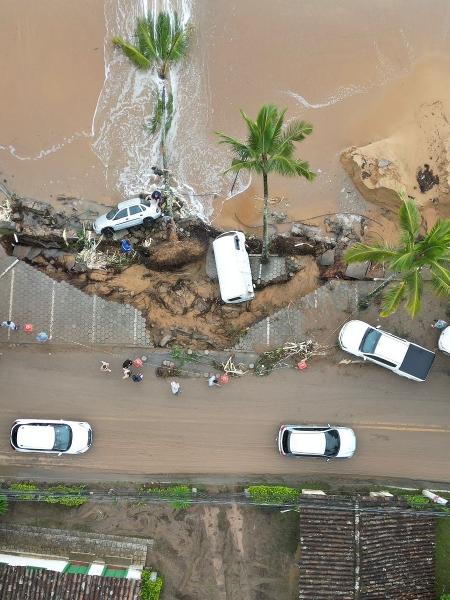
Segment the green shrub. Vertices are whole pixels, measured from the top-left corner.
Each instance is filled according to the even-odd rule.
[[[88,497],[85,495],[84,486],[72,486],[58,485],[50,487],[41,495],[40,499],[47,503],[53,504],[57,504],[69,507],[78,507],[88,502]]]
[[[439,600],[450,600],[450,594],[444,594],[442,595],[441,595]]]
[[[141,600],[159,600],[161,592],[163,585],[163,580],[159,575],[155,581],[151,581],[150,576],[150,570],[143,570],[141,580]]]
[[[405,495],[404,497],[410,507],[413,508],[420,509],[428,507],[431,503],[431,501],[427,498],[421,495]]]
[[[148,487],[143,486],[139,489],[142,493],[155,496],[162,498],[173,498],[184,499],[192,497],[192,491],[190,487],[186,485],[172,485],[174,486],[162,487]]]
[[[178,499],[170,502],[170,506],[175,510],[185,510],[191,506],[191,504],[188,500]]]
[[[0,516],[5,514],[7,512],[8,506],[8,501],[5,495],[0,495]]]
[[[261,485],[257,486],[251,486],[247,489],[252,501],[270,504],[275,504],[294,503],[298,502],[300,490],[294,488],[283,486],[270,486]]]
[[[9,490],[15,492],[19,492],[17,499],[20,500],[30,501],[36,498],[36,494],[38,491],[38,486],[31,483],[27,483],[14,483],[9,485]]]

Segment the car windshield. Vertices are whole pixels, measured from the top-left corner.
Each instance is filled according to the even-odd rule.
[[[106,214],[106,218],[109,220],[113,219],[116,214],[118,209],[116,207],[112,209],[107,213]]]
[[[325,432],[326,443],[325,454],[327,456],[336,456],[339,451],[340,446],[340,442],[339,433],[335,430],[332,429]]]
[[[378,342],[382,334],[377,330],[370,327],[365,333],[360,346],[360,350],[364,353],[374,353]]]
[[[67,425],[54,425],[55,437],[55,441],[54,445],[53,450],[61,452],[68,450],[71,444],[72,440],[72,433],[71,428]]]

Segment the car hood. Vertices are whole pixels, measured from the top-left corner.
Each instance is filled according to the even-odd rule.
[[[86,451],[90,446],[90,442],[89,438],[91,433],[91,427],[86,423],[71,423],[72,435],[72,443],[68,451],[70,453],[80,453]]]
[[[105,215],[102,215],[95,220],[93,225],[95,230],[99,232],[105,227],[108,226],[109,221],[108,220]]]
[[[439,338],[438,346],[440,350],[446,353],[450,354],[450,326],[444,329],[441,334]]]
[[[337,456],[344,458],[353,456],[356,448],[356,438],[355,434],[352,429],[348,428],[336,428],[339,433],[340,441],[340,447]]]
[[[339,336],[339,341],[341,348],[351,353],[358,354],[362,338],[370,325],[360,320],[353,320],[346,323],[341,329]]]

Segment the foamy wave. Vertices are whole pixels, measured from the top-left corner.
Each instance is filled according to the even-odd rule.
[[[68,138],[64,138],[62,142],[55,144],[48,148],[40,150],[37,154],[29,156],[25,156],[18,153],[17,149],[11,145],[0,145],[0,150],[5,150],[12,156],[17,159],[22,161],[33,160],[38,160],[58,151],[65,146],[70,144],[74,141],[81,138],[89,138],[92,136],[91,132],[81,131],[83,132],[77,132]]]
[[[292,97],[300,104],[309,109],[319,109],[331,106],[348,98],[355,95],[366,93],[368,92],[371,86],[353,85],[341,87],[324,101],[316,103],[309,102],[305,97],[290,90],[283,92]]]

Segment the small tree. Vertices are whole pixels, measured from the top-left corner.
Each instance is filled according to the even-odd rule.
[[[423,292],[423,269],[428,268],[431,274],[431,284],[436,295],[445,296],[450,296],[450,219],[438,220],[431,230],[422,236],[419,231],[421,222],[419,211],[415,202],[407,197],[404,193],[399,193],[402,203],[399,213],[399,223],[401,232],[399,244],[392,247],[385,243],[372,246],[361,243],[356,243],[345,253],[344,260],[348,263],[355,263],[369,261],[375,264],[386,265],[391,273],[384,285],[379,288],[388,287],[383,297],[382,310],[379,316],[386,317],[394,313],[399,307],[402,301],[406,300],[406,309],[413,318],[420,312]]]

